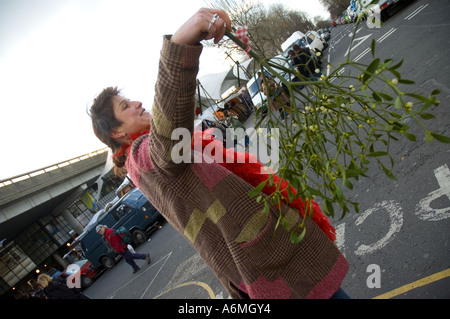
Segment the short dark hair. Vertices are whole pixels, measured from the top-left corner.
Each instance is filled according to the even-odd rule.
[[[91,107],[90,106],[89,114],[91,118],[94,132],[98,139],[111,148],[113,152],[120,148],[122,145],[110,136],[113,130],[120,126],[122,124],[115,116],[113,107],[112,98],[120,94],[120,90],[116,87],[107,87],[95,98]]]

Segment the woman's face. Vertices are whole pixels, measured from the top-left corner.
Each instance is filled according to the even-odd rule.
[[[138,133],[142,132],[149,129],[150,125],[151,115],[142,107],[142,103],[137,101],[131,101],[121,96],[115,96],[113,99],[113,106],[115,117],[123,123],[119,127],[115,129],[111,136],[115,138],[119,138],[129,134]]]

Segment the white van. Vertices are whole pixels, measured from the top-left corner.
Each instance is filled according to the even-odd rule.
[[[299,31],[295,31],[281,46],[283,52],[287,50],[286,49],[295,42],[300,39],[303,39],[306,43],[306,35]]]
[[[314,53],[321,52],[325,49],[325,45],[324,44],[325,42],[316,31],[308,31],[306,34],[308,44],[310,48]]]

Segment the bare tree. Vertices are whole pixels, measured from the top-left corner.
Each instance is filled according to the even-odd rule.
[[[281,4],[273,4],[267,11],[267,15],[263,25],[258,26],[257,30],[262,36],[266,46],[266,56],[273,56],[281,53],[281,44],[296,31],[300,31],[306,34],[306,31],[314,29],[314,24],[310,21],[305,13],[290,10]]]
[[[248,37],[252,48],[257,50],[259,52],[264,53],[263,47],[257,33],[253,31],[256,26],[262,24],[266,17],[263,5],[254,0],[204,0],[208,7],[213,8],[220,8],[227,12],[232,22],[234,29],[241,25],[247,25],[249,29]],[[224,38],[220,45],[226,48],[229,53],[235,52],[237,48],[231,40]]]
[[[316,30],[324,28],[331,27],[331,21],[327,19],[323,19],[321,16],[318,16],[314,17],[315,28]]]
[[[214,7],[223,9],[228,13],[233,23],[234,28],[240,25],[248,25],[248,36],[251,48],[267,57],[275,56],[281,52],[281,44],[295,31],[305,32],[314,29],[314,24],[309,20],[307,15],[303,12],[293,11],[280,4],[275,4],[266,9],[263,4],[256,0],[210,0],[206,2],[209,7]],[[220,44],[231,51],[236,47],[229,41],[224,41]]]
[[[348,8],[350,0],[319,0],[322,5],[327,9],[332,17],[335,18],[339,16]]]

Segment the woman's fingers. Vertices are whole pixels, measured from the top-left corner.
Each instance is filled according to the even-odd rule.
[[[231,21],[225,11],[218,9],[210,9],[202,8],[182,26],[179,29],[172,37],[172,41],[177,43],[184,44],[193,45],[203,40],[214,39],[214,43],[218,43],[223,37],[225,33],[225,28],[231,29]]]
[[[218,44],[217,43],[224,37],[226,28],[230,30],[231,30],[231,22],[226,12],[222,10],[217,10],[213,9],[213,16],[211,21],[210,24],[212,22],[215,16],[214,15],[218,15],[218,18],[211,27],[212,32],[214,27],[214,32],[211,38],[214,38],[214,43]]]

